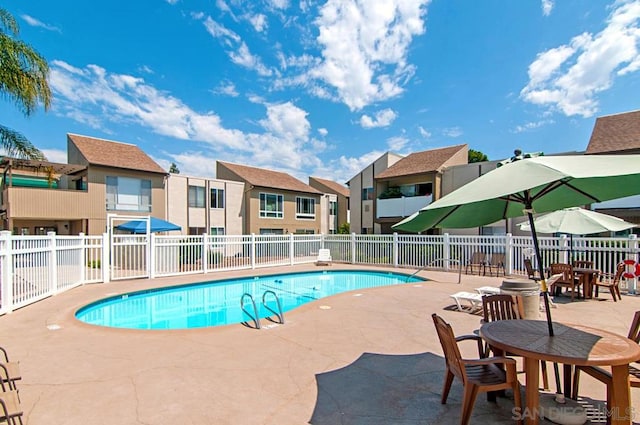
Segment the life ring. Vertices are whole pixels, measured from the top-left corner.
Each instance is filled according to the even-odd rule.
[[[625,265],[625,271],[622,276],[625,278],[629,279],[633,279],[640,276],[640,263],[639,263],[632,259],[627,259],[623,261]]]

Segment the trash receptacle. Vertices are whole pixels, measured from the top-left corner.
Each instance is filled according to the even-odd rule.
[[[523,301],[524,319],[535,320],[539,318],[540,300],[540,288],[538,282],[528,279],[508,279],[503,281],[500,287],[501,293],[512,295],[520,295]]]

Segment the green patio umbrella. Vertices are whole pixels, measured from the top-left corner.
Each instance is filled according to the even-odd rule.
[[[466,228],[483,226],[504,219],[528,215],[540,276],[545,276],[532,213],[547,212],[640,194],[640,155],[578,155],[573,156],[541,156],[521,159],[517,157],[503,166],[491,171],[425,207],[393,226],[394,229],[412,232],[419,232],[432,228]],[[549,333],[553,335],[546,283],[543,278],[541,282],[544,297]]]

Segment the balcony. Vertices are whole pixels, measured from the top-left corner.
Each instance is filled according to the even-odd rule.
[[[431,203],[433,199],[433,195],[429,195],[423,196],[406,197],[386,199],[377,199],[376,210],[376,218],[402,217],[406,217]]]
[[[77,190],[66,190],[42,188],[12,187],[6,188],[3,194],[5,209],[7,199],[10,204],[10,213],[12,218],[57,219],[63,218],[68,219],[79,219],[86,218],[90,205],[90,199],[87,191]]]

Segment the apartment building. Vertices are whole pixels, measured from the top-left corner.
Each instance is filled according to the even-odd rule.
[[[322,215],[321,200],[323,193],[286,173],[225,162],[217,161],[216,175],[219,179],[236,181],[244,183],[244,193],[243,202],[244,206],[243,225],[245,232],[258,234],[321,233],[321,219]]]
[[[350,195],[349,188],[335,181],[309,176],[309,186],[314,188],[325,194],[322,200],[322,208],[323,214],[321,226],[321,232],[324,234],[335,234],[343,226],[350,223]]]
[[[165,217],[164,185],[167,172],[135,145],[74,134],[67,134],[68,164],[13,159],[7,158],[3,159],[2,196],[1,216],[3,229],[19,234],[45,234],[51,230],[59,234],[101,234],[107,230],[107,214],[118,214]]]
[[[212,235],[238,235],[243,234],[243,210],[244,183],[235,181],[222,180],[211,178],[189,176],[181,174],[169,174],[166,186],[166,202],[167,220],[181,226],[183,234],[198,235],[205,233]]]

